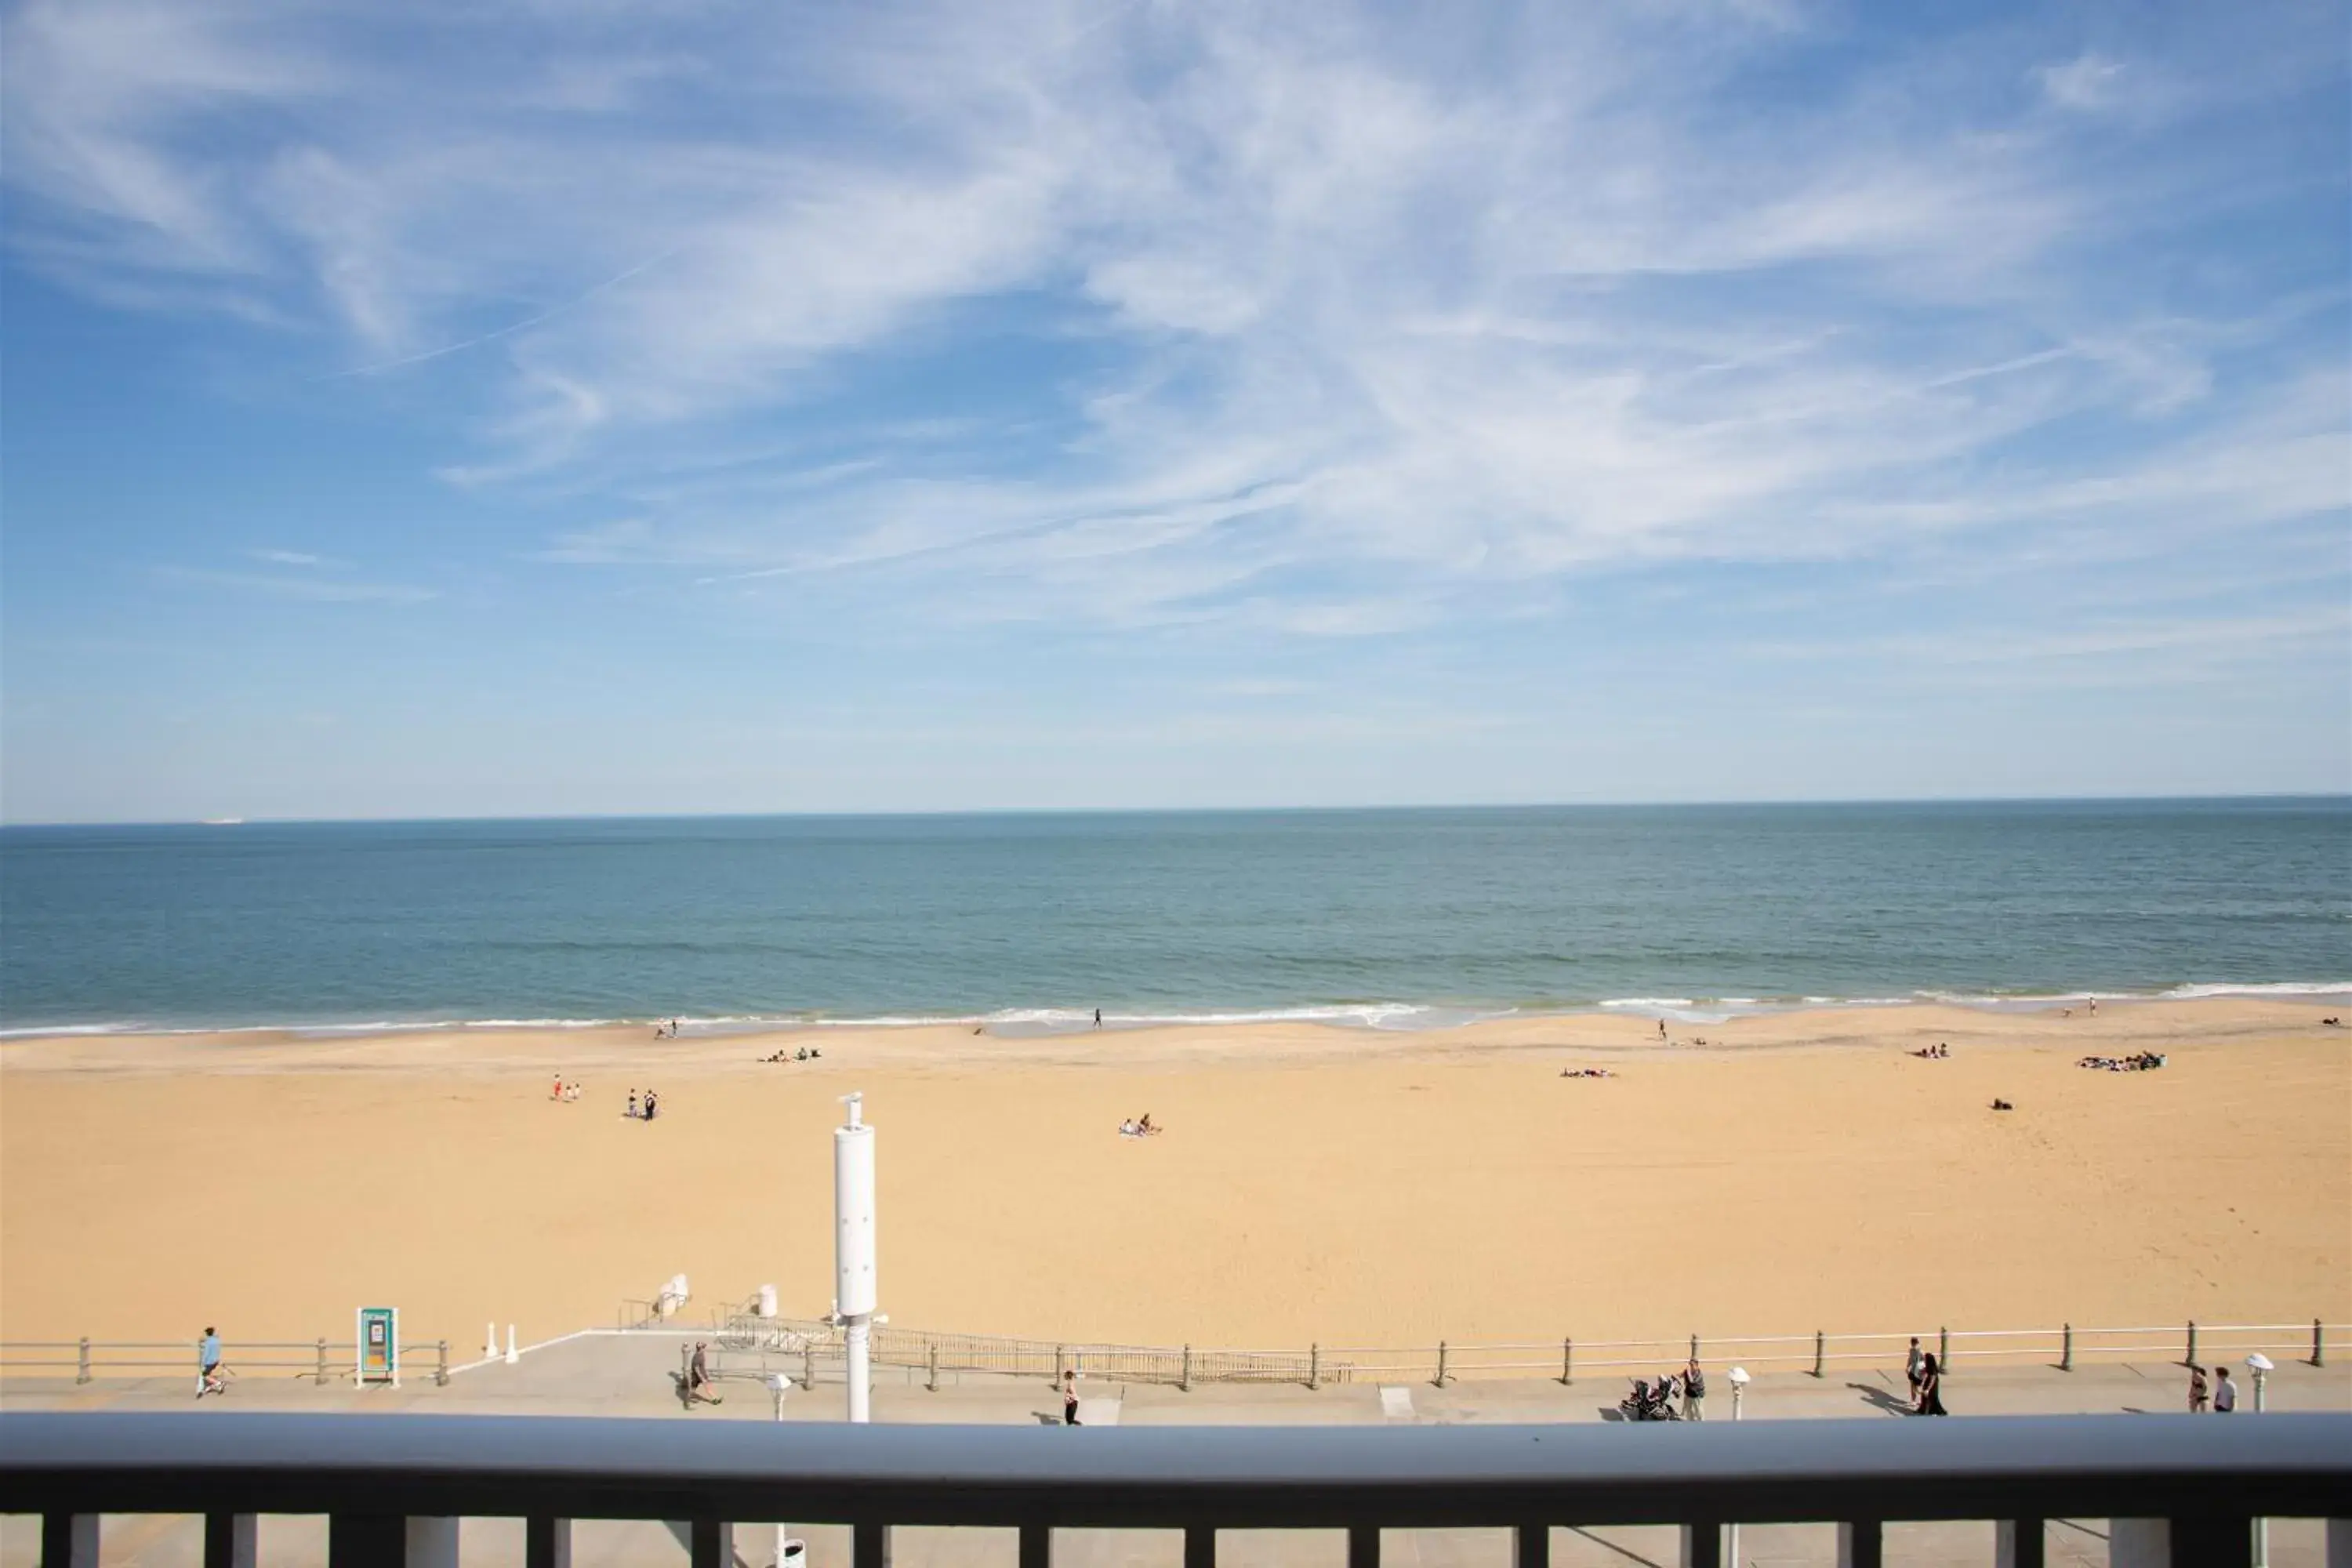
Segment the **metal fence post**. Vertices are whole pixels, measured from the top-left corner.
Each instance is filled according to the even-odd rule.
[[[1064,1382],[1066,1370],[1066,1346],[1056,1344],[1055,1351],[1055,1362],[1054,1383],[1057,1388]]]
[[[1689,1360],[1695,1363],[1699,1358],[1700,1343],[1699,1336],[1694,1332],[1689,1338]]]
[[[2063,1326],[2062,1356],[2060,1370],[2069,1372],[2073,1371],[2074,1347],[2072,1323],[2067,1323]]]
[[[1189,1392],[1192,1384],[1192,1351],[1191,1345],[1187,1344],[1182,1348],[1182,1361],[1179,1384],[1181,1391]]]
[[[1940,1327],[1939,1331],[1939,1346],[1937,1355],[1939,1372],[1948,1373],[1950,1357],[1949,1343],[1950,1331],[1948,1327]]]
[[[1310,1390],[1319,1389],[1320,1379],[1319,1343],[1310,1345],[1307,1386]]]
[[[937,1341],[933,1340],[928,1345],[928,1386],[930,1392],[936,1392],[939,1385],[939,1348]]]
[[[90,1349],[90,1340],[86,1335],[79,1341],[77,1384],[86,1384],[92,1381]],[[2315,1346],[2318,1342],[2315,1337]]]
[[[315,1377],[316,1384],[322,1386],[329,1381],[327,1359],[328,1353],[328,1341],[321,1336],[316,1342],[316,1356]]]
[[[437,1342],[438,1363],[435,1380],[437,1386],[446,1386],[449,1380],[449,1342],[444,1339]]]
[[[1572,1337],[1563,1337],[1563,1369],[1561,1378],[1563,1385],[1573,1384],[1573,1363],[1572,1360],[1573,1347]]]
[[[815,1346],[813,1340],[803,1342],[803,1387],[804,1391],[813,1391],[815,1380],[814,1363]]]
[[[1826,1338],[1825,1331],[1817,1331],[1816,1339],[1816,1354],[1812,1375],[1819,1379],[1825,1375],[1825,1356]]]
[[[1447,1379],[1448,1347],[1446,1342],[1441,1341],[1437,1347],[1437,1363],[1434,1386],[1442,1388],[1445,1385]]]
[[[2321,1320],[2315,1318],[2313,1324],[2313,1334],[2311,1363],[2315,1368],[2325,1366],[2323,1325]]]
[[[2186,1350],[2183,1365],[2193,1365],[2198,1363],[2198,1346],[2197,1325],[2192,1319],[2187,1325]]]

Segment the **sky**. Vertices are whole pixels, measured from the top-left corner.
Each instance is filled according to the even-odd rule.
[[[2352,32],[2341,4],[1873,6],[1788,0],[1499,5],[497,3],[35,0],[0,10],[0,815],[12,821],[2344,792],[2352,788]]]

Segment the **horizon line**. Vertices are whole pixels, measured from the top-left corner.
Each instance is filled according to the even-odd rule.
[[[0,832],[22,829],[511,823],[908,819],[1036,816],[1328,815],[1413,812],[1683,809],[1916,805],[2226,804],[2334,802],[2352,805],[2352,790],[2185,795],[2022,795],[1740,798],[1675,800],[1541,800],[1480,802],[1409,802],[1345,805],[915,807],[902,810],[817,809],[765,811],[516,813],[280,817],[0,820]]]

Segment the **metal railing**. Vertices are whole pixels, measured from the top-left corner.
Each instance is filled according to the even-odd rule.
[[[184,1372],[194,1377],[202,1371],[202,1344],[197,1339],[163,1342],[100,1341],[85,1338],[73,1341],[0,1341],[0,1374],[72,1371],[77,1385],[126,1376],[144,1378],[159,1373]],[[222,1366],[235,1376],[268,1373],[321,1384],[357,1374],[357,1351],[343,1342],[321,1338],[304,1342],[221,1342]],[[401,1344],[399,1363],[405,1368],[423,1362],[436,1385],[448,1383],[450,1369],[448,1341]]]
[[[1686,1358],[1827,1376],[1832,1370],[1902,1366],[1913,1338],[1955,1374],[1970,1365],[2043,1365],[2068,1372],[2082,1363],[2158,1355],[2181,1363],[2237,1358],[2258,1350],[2325,1366],[2327,1354],[2352,1352],[2352,1324],[2302,1323],[2078,1327],[2020,1330],[1953,1330],[1760,1336],[1684,1336],[1675,1339],[1440,1343],[1425,1347],[1311,1346],[1290,1349],[1164,1347],[1043,1341],[876,1327],[871,1341],[874,1365],[924,1370],[934,1386],[942,1373],[996,1374],[1058,1383],[1066,1372],[1108,1381],[1189,1387],[1197,1383],[1323,1384],[1424,1379],[1440,1386],[1464,1379],[1544,1377],[1572,1384],[1580,1372],[1610,1373],[1677,1366]],[[723,1346],[784,1352],[803,1359],[803,1383],[814,1384],[815,1365],[841,1359],[839,1329],[822,1321],[751,1318],[736,1311],[711,1329]],[[671,1319],[658,1325],[665,1331],[697,1331]]]
[[[978,1526],[1017,1530],[1021,1568],[1050,1568],[1056,1528],[1181,1530],[1185,1568],[1214,1568],[1221,1529],[1344,1530],[1350,1568],[1380,1568],[1382,1529],[1509,1528],[1516,1568],[1547,1568],[1553,1527],[1683,1525],[1685,1563],[1717,1568],[1726,1524],[1836,1521],[1842,1563],[1875,1568],[1886,1521],[1996,1520],[2006,1563],[2039,1563],[2045,1519],[2113,1518],[2116,1563],[2144,1541],[2172,1563],[2248,1563],[2260,1517],[2340,1517],[2352,1492],[2352,1415],[2273,1415],[2227,1421],[2132,1416],[1988,1417],[1943,1422],[1815,1421],[1641,1426],[1038,1428],[439,1416],[363,1422],[334,1415],[0,1415],[0,1511],[42,1513],[45,1568],[96,1568],[100,1514],[205,1512],[206,1568],[250,1568],[262,1514],[327,1513],[331,1568],[454,1568],[460,1516],[524,1517],[528,1568],[563,1568],[574,1519],[685,1521],[695,1568],[726,1568],[733,1560],[732,1521],[789,1520],[849,1525],[855,1568],[888,1568],[895,1525]],[[2329,1551],[2352,1550],[2352,1523],[2336,1522]]]

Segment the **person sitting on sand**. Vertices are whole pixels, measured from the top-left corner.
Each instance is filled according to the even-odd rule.
[[[1130,1119],[1121,1121],[1118,1131],[1122,1137],[1134,1137],[1141,1135],[1134,1120]]]
[[[1996,1098],[1991,1103],[1991,1108],[1997,1111],[2003,1111],[2014,1110],[2013,1103],[2010,1102],[2003,1099]]]
[[[1150,1113],[1146,1112],[1140,1117],[1137,1124],[1139,1134],[1145,1136],[1154,1135],[1165,1130],[1153,1124]]]

